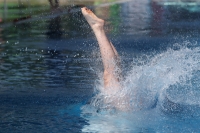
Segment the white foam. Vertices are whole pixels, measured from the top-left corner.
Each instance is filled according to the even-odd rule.
[[[104,103],[103,97],[106,96],[100,91],[104,88],[102,86],[102,82],[100,79],[100,84],[96,84],[96,88],[99,93],[92,99],[91,105],[83,106],[83,114],[91,114],[91,117],[85,118],[89,120],[90,125],[83,128],[83,132],[94,131],[104,131],[120,132],[125,131],[130,132],[139,131],[138,127],[145,127],[150,130],[152,125],[156,130],[160,130],[157,126],[161,124],[162,129],[164,129],[162,123],[166,118],[162,113],[163,110],[171,113],[179,111],[180,114],[184,112],[184,109],[188,109],[186,112],[188,116],[196,114],[192,110],[196,110],[196,112],[199,112],[200,101],[200,48],[191,48],[183,47],[178,50],[169,49],[165,52],[158,54],[154,55],[153,58],[149,56],[147,63],[141,64],[139,59],[134,61],[131,66],[131,69],[125,77],[122,83],[123,87],[123,90],[109,98],[118,97],[125,97],[129,98],[129,103],[125,103],[133,111],[125,112],[120,112],[113,107],[116,105],[108,105]],[[165,131],[169,131],[167,127]],[[174,131],[179,129],[175,128]]]

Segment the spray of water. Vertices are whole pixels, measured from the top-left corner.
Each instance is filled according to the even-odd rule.
[[[178,46],[177,45],[164,52],[151,56],[142,64],[140,59],[134,60],[131,66],[130,70],[121,83],[123,87],[121,91],[116,93],[111,96],[105,95],[102,90],[103,88],[101,79],[95,87],[96,90],[96,94],[90,104],[83,107],[83,114],[90,114],[90,117],[87,117],[91,122],[93,126],[87,127],[87,131],[96,126],[102,127],[100,126],[107,127],[111,131],[125,131],[125,129],[132,131],[137,131],[137,126],[146,125],[148,127],[154,126],[163,122],[163,121],[167,122],[165,115],[170,113],[170,116],[178,115],[185,116],[194,116],[199,117],[200,103],[200,48],[198,47]],[[115,99],[126,98],[128,102],[125,102],[118,100],[119,104],[127,104],[128,112],[118,112],[115,108],[116,105],[109,104],[104,102],[105,97],[110,100]],[[120,118],[120,122],[116,122],[116,118]],[[103,75],[99,74],[99,78]],[[178,121],[174,121],[173,120],[174,124]],[[152,122],[154,125],[149,124]],[[165,131],[169,131],[167,128]],[[120,123],[121,126],[117,125]],[[166,123],[162,125],[166,125]],[[86,130],[86,128],[82,130]]]

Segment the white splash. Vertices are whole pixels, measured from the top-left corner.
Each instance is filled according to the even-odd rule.
[[[182,129],[178,125],[182,124],[185,126],[184,131],[200,131],[199,126],[185,124],[185,121],[171,119],[171,116],[180,116],[190,118],[191,115],[199,118],[200,104],[200,48],[196,47],[193,48],[183,47],[177,50],[169,49],[165,52],[155,55],[143,64],[141,66],[140,60],[137,60],[132,63],[130,72],[124,79],[122,83],[123,87],[123,90],[109,98],[124,96],[128,98],[128,102],[129,112],[117,111],[114,106],[105,104],[102,97],[106,96],[101,93],[102,85],[102,81],[100,84],[96,84],[97,93],[94,97],[90,105],[85,105],[82,109],[82,117],[88,120],[89,125],[83,128],[83,132],[142,132],[145,128],[146,132],[178,132]],[[174,128],[166,128],[169,126]],[[198,123],[200,119],[197,119]]]

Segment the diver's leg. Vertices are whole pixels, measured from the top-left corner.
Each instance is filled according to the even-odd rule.
[[[90,10],[85,7],[83,7],[82,10],[82,12],[84,16],[94,32],[95,35],[97,39],[100,49],[100,51],[103,63],[104,69],[104,84],[106,88],[109,87],[115,88],[118,87],[119,89],[118,73],[115,72],[117,66],[116,65],[117,61],[117,57],[118,55],[116,50],[113,45],[109,42],[104,30],[104,20],[103,20],[99,18]]]
[[[118,52],[117,51],[111,41],[110,44],[111,45],[117,59],[118,58],[119,58]]]

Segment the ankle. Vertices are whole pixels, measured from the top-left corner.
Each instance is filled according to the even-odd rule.
[[[100,19],[99,22],[92,25],[91,24],[91,28],[95,31],[99,30],[103,30],[104,28],[104,22],[105,24],[104,20]]]

